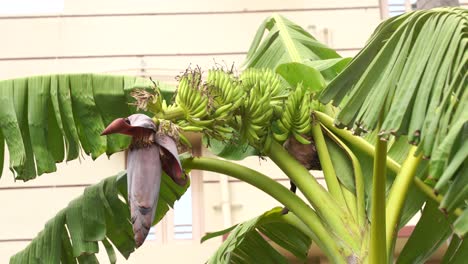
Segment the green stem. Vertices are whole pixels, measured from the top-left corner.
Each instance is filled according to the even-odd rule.
[[[373,170],[372,193],[371,215],[370,248],[369,263],[380,263],[384,264],[387,263],[386,248],[386,243],[385,234],[386,229],[385,204],[386,196],[385,198],[386,180],[386,169],[387,147],[387,143],[378,137],[377,136]]]
[[[336,202],[317,181],[314,176],[285,150],[280,144],[273,140],[269,149],[265,152],[294,183],[316,210],[318,214],[322,217],[334,232],[336,236],[341,238],[345,243],[351,247],[354,252],[359,252],[359,231],[356,224],[352,220],[352,216],[339,206]]]
[[[320,162],[323,172],[328,189],[331,195],[337,202],[341,206],[346,207],[346,202],[343,194],[341,190],[340,184],[336,175],[326,143],[322,132],[320,124],[317,122],[313,122],[312,127],[312,133],[315,145],[317,149]]]
[[[333,125],[333,119],[329,116],[323,113],[315,111],[314,115],[319,118],[320,122],[331,131],[345,140],[353,146],[362,151],[369,156],[374,157],[375,153],[375,148],[368,142],[364,139],[360,137],[353,135],[350,131],[338,128]],[[435,195],[433,189],[429,186],[424,183],[421,179],[415,177],[414,182],[417,187],[430,198],[439,203],[442,201],[443,197],[442,195]],[[386,165],[389,170],[398,174],[401,168],[400,164],[395,161],[389,157],[387,157]],[[460,216],[464,211],[457,207],[454,211],[455,216]]]
[[[325,132],[329,135],[329,137],[337,143],[347,154],[351,160],[353,168],[356,192],[357,214],[358,216],[357,221],[360,228],[364,229],[367,223],[366,215],[365,194],[364,178],[363,178],[361,166],[359,161],[352,151],[348,147],[347,145],[343,143],[340,139],[327,128],[323,127]]]
[[[341,250],[346,250],[338,247],[338,243],[336,243],[336,239],[332,237],[322,224],[321,220],[312,209],[302,200],[282,185],[270,178],[254,170],[231,162],[210,158],[199,157],[183,160],[183,167],[186,169],[194,169],[210,171],[220,173],[231,176],[254,186],[268,194],[284,205],[307,225],[313,233],[315,237],[314,241],[318,241],[324,251],[330,259],[335,263],[344,263]]]
[[[321,124],[322,124],[335,134],[337,135],[355,147],[362,151],[373,158],[375,154],[375,150],[374,146],[361,137],[354,135],[350,131],[343,129],[337,128],[333,123],[333,119],[329,116],[321,112],[315,111],[314,114],[319,120]],[[400,165],[395,161],[387,156],[386,166],[392,171],[399,171]]]
[[[161,118],[163,119],[170,120],[172,120],[171,121],[180,119],[185,117],[185,113],[183,109],[179,106],[175,106],[177,107],[171,107],[165,111],[163,112],[161,116],[156,116]]]
[[[412,183],[421,160],[422,154],[415,156],[417,147],[413,146],[410,150],[407,157],[404,162],[392,185],[388,198],[388,202],[386,212],[387,218],[386,216],[387,226],[386,230],[387,246],[387,254],[390,254],[393,247],[393,242],[397,232],[400,218],[405,201],[410,187]]]
[[[434,194],[434,190],[429,186],[424,183],[421,179],[417,178],[415,178],[414,183],[419,189],[429,197],[440,204],[444,197],[443,195],[436,195]],[[453,210],[453,214],[458,217],[462,215],[463,211],[461,208],[455,208],[457,209]]]

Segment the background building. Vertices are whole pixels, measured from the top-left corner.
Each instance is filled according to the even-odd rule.
[[[411,1],[350,0],[346,1],[320,0],[309,1],[301,0],[271,0],[267,1],[227,0],[218,1],[198,0],[161,1],[147,0],[0,0],[0,79],[52,73],[89,72],[150,76],[164,82],[175,83],[174,77],[190,65],[198,65],[205,69],[212,67],[215,63],[240,66],[258,27],[265,18],[274,13],[280,13],[301,26],[322,41],[338,51],[343,56],[353,56],[364,46],[365,42],[382,19],[411,9]],[[214,251],[221,242],[221,237],[199,244],[200,237],[207,232],[215,231],[258,215],[279,204],[275,201],[240,181],[207,173],[195,172],[192,176],[192,186],[190,191],[176,207],[153,231],[144,246],[131,256],[127,263],[169,262],[174,263],[203,263]],[[7,263],[10,256],[25,247],[49,219],[75,197],[81,194],[85,187],[125,169],[124,154],[116,154],[109,159],[104,156],[93,162],[88,158],[59,165],[57,173],[42,176],[27,183],[15,182],[8,168],[4,168],[0,184],[0,263]],[[251,157],[242,163],[260,170],[288,186],[287,178],[270,162]],[[464,6],[468,6],[467,0],[459,2]],[[314,173],[319,179],[320,173]]]

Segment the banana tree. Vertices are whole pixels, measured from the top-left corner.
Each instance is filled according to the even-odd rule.
[[[255,218],[222,231],[206,235],[201,241],[230,232],[229,236],[207,263],[255,263],[260,258],[273,263],[287,263],[287,259],[272,246],[272,242],[304,260],[313,241],[333,263],[392,263],[397,233],[418,210],[423,210],[421,217],[396,263],[423,263],[446,239],[452,239],[444,257],[443,263],[462,263],[466,258],[468,244],[464,238],[468,229],[468,213],[465,209],[468,198],[467,175],[468,94],[466,90],[467,44],[467,10],[452,8],[408,13],[382,22],[359,54],[352,59],[342,58],[333,50],[320,43],[299,26],[279,15],[271,16],[260,26],[246,58],[244,70],[238,75],[228,69],[214,68],[205,77],[200,69],[189,69],[179,77],[179,84],[173,96],[167,87],[147,80],[131,77],[95,75],[56,75],[1,81],[0,86],[0,129],[10,152],[10,167],[18,179],[29,180],[43,173],[54,171],[56,161],[76,159],[81,148],[94,159],[105,152],[109,155],[127,148],[130,139],[119,135],[99,136],[106,126],[114,121],[125,127],[125,117],[139,110],[151,118],[149,127],[163,136],[187,145],[182,131],[201,132],[207,145],[218,156],[233,160],[255,155],[269,157],[291,179],[293,191],[297,186],[305,200],[264,174],[229,161],[203,157],[192,157],[186,153],[179,156],[184,170],[196,169],[221,173],[240,179],[273,197],[287,209],[275,208]],[[126,174],[122,173],[90,187],[49,222],[28,247],[11,258],[11,263],[58,262],[95,262],[98,241],[105,246],[111,262],[115,262],[114,247],[126,257],[142,242],[128,208],[132,201],[122,201],[119,196],[127,197]],[[189,186],[169,171],[169,175],[162,174],[159,199],[152,197],[157,209],[150,219],[155,225]],[[322,187],[308,170],[316,166],[323,170],[327,188]],[[161,171],[161,166],[156,161],[153,169]],[[144,213],[155,208],[151,205]]]

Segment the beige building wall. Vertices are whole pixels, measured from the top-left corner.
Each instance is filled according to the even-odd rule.
[[[249,1],[245,0],[231,1],[184,0],[178,1],[126,0],[64,0],[63,12],[56,13],[30,14],[0,14],[0,79],[51,73],[76,72],[92,72],[151,76],[159,80],[174,83],[174,77],[190,65],[199,65],[206,70],[216,63],[240,66],[258,27],[265,18],[274,13],[280,13],[301,26],[335,49],[343,56],[352,56],[360,50],[381,19],[381,0],[367,0],[334,1],[326,0],[304,1],[297,0]],[[58,172],[42,176],[28,183],[14,182],[11,173],[5,167],[0,182],[0,206],[2,213],[0,220],[0,263],[6,263],[11,255],[25,247],[49,219],[75,197],[81,194],[85,186],[95,183],[124,169],[124,154],[116,154],[110,159],[104,156],[93,162],[88,158],[59,165]],[[268,196],[241,182],[229,178],[227,199],[231,206],[229,220],[221,211],[221,200],[220,176],[208,173],[194,175],[193,183],[193,240],[174,240],[171,231],[171,214],[156,228],[157,240],[146,242],[126,263],[203,263],[215,250],[222,239],[214,239],[200,245],[199,238],[206,232],[216,231],[228,225],[247,220],[279,204]],[[240,163],[261,171],[289,187],[286,176],[270,162],[251,157]]]

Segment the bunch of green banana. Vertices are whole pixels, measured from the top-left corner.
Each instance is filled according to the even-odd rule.
[[[269,130],[271,119],[273,115],[273,109],[270,105],[270,101],[272,96],[271,90],[262,88],[258,83],[250,91],[246,99],[241,107],[239,123],[241,139],[248,142],[253,146],[261,146],[264,141],[269,137]],[[264,93],[261,91],[267,91]]]
[[[243,100],[245,93],[238,80],[231,73],[227,73],[220,69],[214,70],[209,70],[206,85],[209,95],[212,99],[212,103],[210,106],[212,107],[213,111],[212,117],[218,120],[230,120],[234,111],[240,106]]]
[[[251,89],[255,86],[258,86],[262,94],[270,93],[272,97],[273,96],[277,96],[281,91],[281,80],[279,76],[274,72],[270,69],[261,69],[249,68],[242,72],[240,76],[241,81],[243,86],[247,91]]]
[[[300,85],[292,92],[291,92],[284,106],[283,114],[281,116],[275,123],[278,132],[273,133],[274,138],[279,142],[283,142],[289,138],[291,133],[297,141],[303,144],[310,144],[310,141],[301,136],[310,132],[312,119],[311,121],[310,93]]]
[[[208,107],[209,99],[205,94],[204,96],[203,88],[201,84],[201,73],[197,70],[187,72],[180,78],[175,101],[177,106],[181,107],[184,110],[185,118],[190,123],[196,126],[207,126],[211,124],[214,120],[201,120],[208,116]]]

